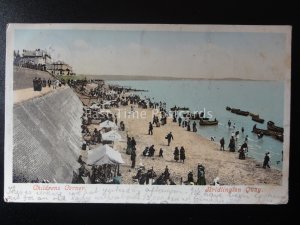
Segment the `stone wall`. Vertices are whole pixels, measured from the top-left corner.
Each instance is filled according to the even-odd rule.
[[[45,78],[47,81],[50,77],[50,79],[54,79],[53,78],[51,74],[45,71],[36,70],[32,69],[14,66],[13,73],[13,90],[23,89],[27,88],[31,88],[33,87],[33,83],[32,81],[35,77],[40,78]]]
[[[74,92],[69,88],[65,89],[58,89],[42,97],[32,99],[14,106],[13,125],[13,136],[14,140],[13,157],[13,171],[15,175],[24,177],[30,181],[34,179],[46,179],[51,182],[66,183],[71,183],[72,179],[73,169],[79,168],[77,161],[80,152],[81,122],[80,118],[82,115],[82,103]]]

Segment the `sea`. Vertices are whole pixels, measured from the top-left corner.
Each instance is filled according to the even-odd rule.
[[[219,143],[219,141],[223,136],[225,140],[225,149],[228,145],[232,132],[240,131],[238,142],[238,146],[244,143],[246,135],[248,135],[248,146],[249,150],[247,156],[256,159],[258,163],[262,163],[266,152],[270,152],[271,159],[270,165],[278,169],[282,169],[282,165],[283,143],[269,136],[265,136],[261,139],[258,139],[257,135],[251,132],[254,124],[257,124],[257,128],[267,129],[267,121],[273,121],[278,126],[282,127],[284,118],[284,81],[259,81],[237,80],[121,80],[119,81],[106,81],[110,84],[115,84],[141,90],[147,90],[147,92],[135,92],[142,97],[148,97],[157,102],[161,101],[167,103],[167,109],[175,106],[184,107],[188,107],[191,112],[196,111],[203,111],[206,117],[216,118],[219,122],[218,126],[200,126],[197,122],[197,132],[202,136],[208,139],[215,138],[215,142]],[[239,109],[260,115],[260,118],[265,119],[265,124],[260,124],[252,121],[250,116],[243,116],[234,114],[226,110],[226,106]],[[231,122],[231,129],[227,126],[228,120],[232,121]],[[244,126],[244,135],[240,130]],[[232,128],[235,124],[235,129]]]

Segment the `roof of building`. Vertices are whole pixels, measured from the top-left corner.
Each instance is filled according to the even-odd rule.
[[[27,50],[23,49],[23,57],[41,57],[47,56],[50,58],[52,57],[44,50],[39,49],[33,50]]]

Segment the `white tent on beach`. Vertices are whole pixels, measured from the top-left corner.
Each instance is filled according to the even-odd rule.
[[[116,124],[113,122],[109,120],[107,120],[105,121],[101,123],[100,124],[99,126],[101,130],[103,128],[108,128],[117,129],[118,128]]]
[[[102,135],[102,139],[108,141],[119,141],[123,138],[121,136],[117,131],[113,130],[108,132],[107,132],[103,134]]]
[[[94,165],[113,164],[124,164],[124,162],[122,158],[120,153],[109,146],[108,145],[104,145],[102,146],[101,146],[89,151],[88,154],[88,158],[86,163],[89,165]]]

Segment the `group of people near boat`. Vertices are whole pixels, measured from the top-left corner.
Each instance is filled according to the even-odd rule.
[[[235,152],[236,150],[236,144],[239,138],[239,131],[235,131],[237,132],[232,132],[228,147],[230,152]],[[238,151],[239,155],[238,158],[245,161],[246,155],[244,154],[248,152],[248,146],[247,141],[248,143],[248,135],[246,135],[245,138],[244,142],[240,147]],[[269,161],[270,163],[270,154],[268,151],[265,155],[262,168],[263,166],[264,170],[266,167],[270,168]],[[225,141],[223,136],[220,140],[220,149],[221,151],[225,151]],[[264,136],[263,133],[258,133],[258,139],[260,139]],[[228,127],[231,128],[231,122],[229,119],[228,123]],[[241,130],[242,134],[244,134],[244,127],[242,127]],[[253,130],[257,129],[256,128],[256,123],[253,127]],[[235,122],[232,127],[233,128],[235,129]]]
[[[192,131],[191,128],[191,122],[188,117],[185,117],[183,120],[182,117],[179,117],[178,120],[178,125],[184,128],[186,127],[187,129],[187,131],[197,132],[196,122],[194,121],[193,120],[192,127]],[[173,115],[173,122],[177,122],[177,119],[175,115],[176,115],[176,112],[174,112]]]

